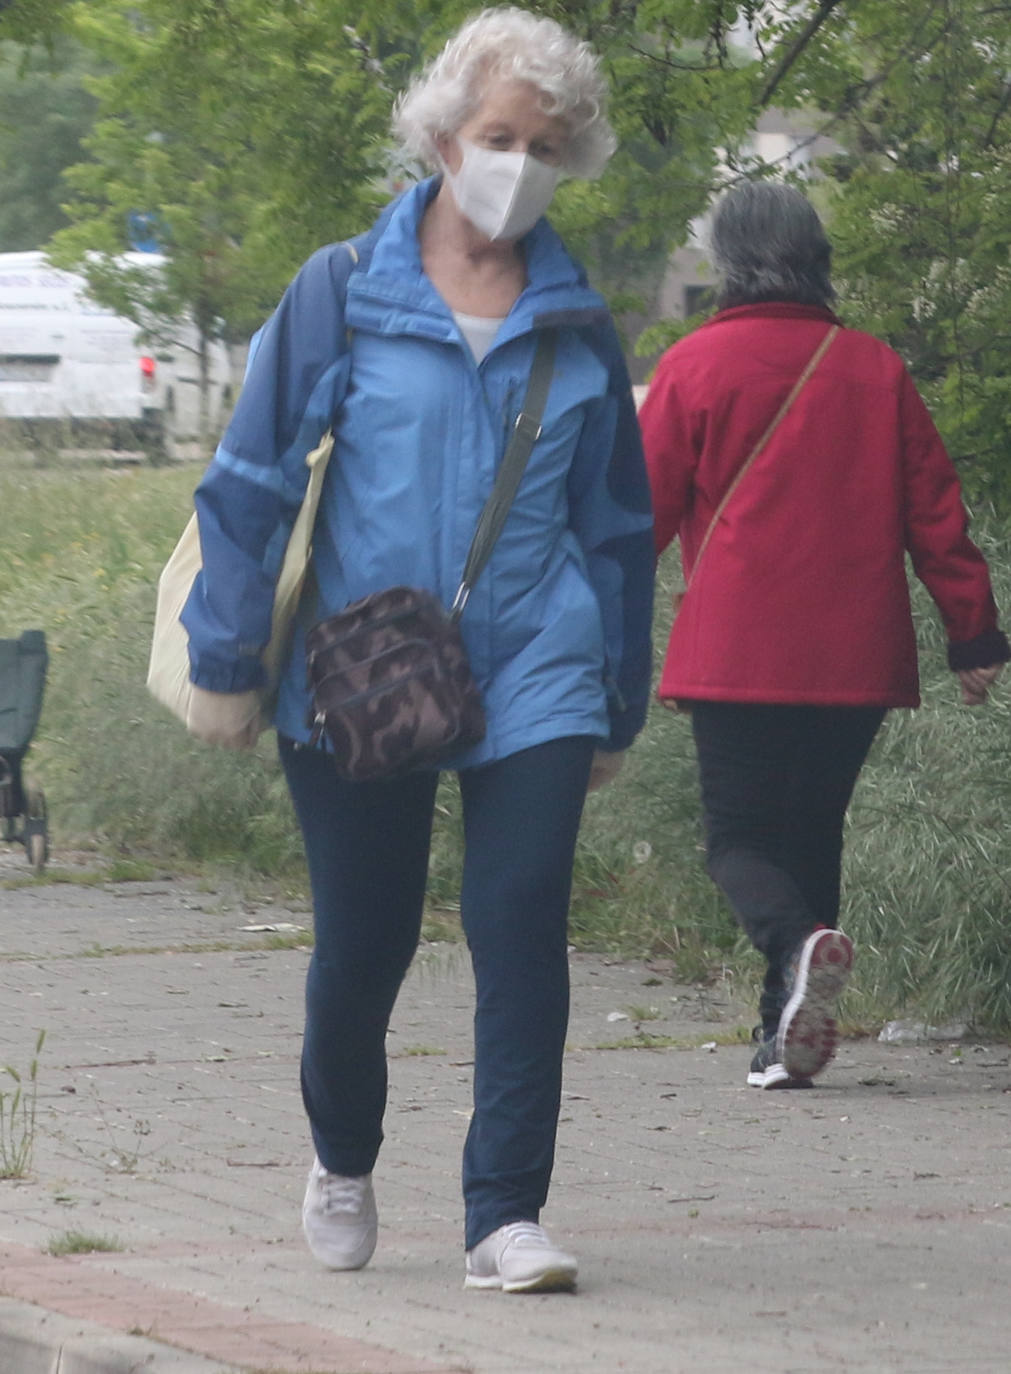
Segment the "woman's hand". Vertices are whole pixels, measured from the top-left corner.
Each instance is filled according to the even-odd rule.
[[[597,749],[593,757],[587,791],[595,791],[611,782],[617,775],[623,765],[625,757],[625,751],[609,751]]]
[[[259,695],[255,692],[227,693],[212,692],[193,685],[187,715],[187,728],[192,735],[206,742],[237,750],[253,749],[262,726]]]
[[[962,703],[968,706],[982,705],[986,702],[989,688],[1000,674],[1003,664],[996,664],[982,668],[962,669],[957,672],[961,687]]]

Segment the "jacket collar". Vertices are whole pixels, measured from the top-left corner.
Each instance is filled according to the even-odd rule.
[[[436,175],[408,188],[382,212],[378,224],[380,232],[367,271],[352,274],[349,284],[348,315],[349,324],[378,323],[374,306],[401,307],[385,327],[399,331],[407,327],[437,338],[457,337],[450,312],[423,272],[418,233],[422,216],[442,181]],[[571,257],[547,219],[542,217],[522,240],[529,284],[513,308],[511,326],[502,337],[520,334],[547,320],[577,324],[597,322],[608,307],[601,296],[588,285],[583,268]]]
[[[828,324],[844,325],[833,311],[825,307],[780,301],[771,301],[733,307],[721,310],[714,314],[702,327],[708,327],[734,320],[761,319],[785,319],[823,321]]]

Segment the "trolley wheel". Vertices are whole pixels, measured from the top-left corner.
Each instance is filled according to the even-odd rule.
[[[48,848],[45,835],[39,832],[27,834],[26,840],[27,856],[36,875],[41,874],[45,866],[48,855]]]
[[[26,807],[24,821],[24,840],[27,856],[36,874],[41,874],[49,856],[47,824],[47,808],[44,794],[40,786],[30,778],[24,785],[25,803]]]

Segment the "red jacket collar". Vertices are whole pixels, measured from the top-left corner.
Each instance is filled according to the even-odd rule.
[[[705,323],[704,327],[732,320],[745,319],[781,319],[818,320],[842,326],[843,322],[829,309],[824,307],[787,302],[761,302],[724,309],[717,312]]]

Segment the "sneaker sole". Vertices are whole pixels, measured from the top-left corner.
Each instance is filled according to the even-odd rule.
[[[776,1044],[777,1055],[788,1077],[795,1079],[811,1079],[829,1063],[835,1052],[837,1040],[837,1025],[834,1017],[835,1005],[845,986],[852,967],[853,957],[852,943],[846,935],[837,930],[828,929],[814,933],[805,943],[797,970],[794,990],[782,1014]]]
[[[467,1274],[463,1283],[466,1289],[481,1290],[499,1290],[510,1293],[565,1292],[573,1292],[576,1286],[576,1272],[560,1267],[545,1270],[541,1273],[521,1281],[505,1282],[497,1275],[484,1277]]]
[[[310,1233],[303,1219],[303,1234],[308,1248],[315,1259],[324,1267],[332,1271],[354,1271],[365,1267],[371,1259],[376,1249],[377,1235],[372,1235],[362,1239],[356,1246],[336,1250],[325,1243],[317,1241]]]
[[[782,1064],[775,1064],[763,1071],[749,1071],[747,1078],[747,1085],[767,1090],[780,1089],[804,1089],[814,1087],[810,1078],[801,1078],[791,1077]]]

